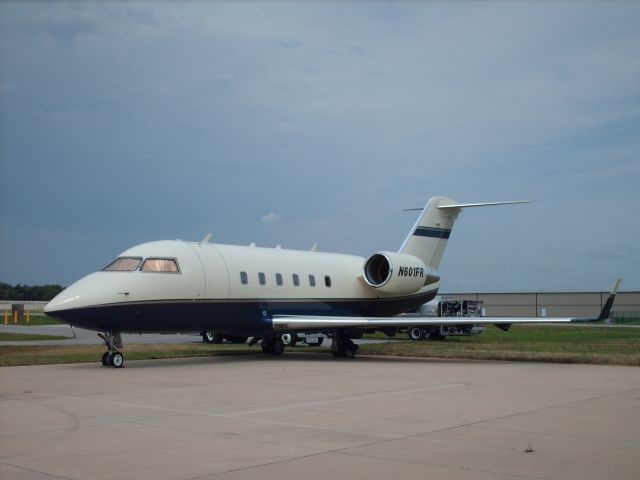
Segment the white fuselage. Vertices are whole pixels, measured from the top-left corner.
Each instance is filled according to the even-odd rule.
[[[101,271],[90,274],[69,287],[47,305],[47,313],[61,318],[72,324],[100,330],[136,331],[194,331],[214,329],[232,333],[263,332],[272,329],[268,317],[275,314],[358,315],[380,316],[393,315],[410,310],[431,299],[437,293],[438,283],[432,283],[409,295],[384,292],[370,286],[363,278],[364,258],[350,255],[291,250],[176,241],[159,241],[138,245],[122,253],[119,257],[136,258],[143,262],[147,259],[174,259],[179,267],[177,272],[144,271],[140,266],[134,271]]]

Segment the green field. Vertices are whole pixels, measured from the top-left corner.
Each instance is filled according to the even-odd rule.
[[[361,346],[359,353],[366,354],[424,357],[530,361],[627,365],[640,366],[640,328],[608,327],[523,325],[518,325],[505,332],[493,327],[488,327],[482,335],[474,337],[450,337],[443,341],[424,341],[418,342],[404,341],[387,344],[370,344]],[[406,338],[405,334],[397,338]]]
[[[25,326],[31,326],[54,325],[61,324],[62,322],[47,316],[43,314],[31,314],[30,316],[29,323],[27,323],[25,314],[24,320],[17,322],[18,325]],[[10,316],[6,324],[13,325],[13,319]]]
[[[430,341],[412,342],[401,334],[388,343],[361,345],[358,355],[373,355],[440,358],[500,360],[598,364],[640,366],[640,328],[568,326],[538,326],[514,326],[508,333],[489,326],[484,334],[474,337],[450,337],[443,341]],[[0,366],[60,363],[98,362],[105,347],[98,345],[56,346],[0,345]],[[143,345],[139,344],[125,345],[123,352],[127,360],[243,354],[262,354],[259,346],[250,347],[244,344],[203,344],[182,345]],[[286,349],[290,351],[329,354],[328,347],[297,347]]]
[[[105,349],[104,345],[74,345],[70,346],[58,345],[0,345],[0,366],[34,365],[68,363],[99,363]],[[128,345],[122,350],[127,361],[133,360],[213,356],[226,355],[255,354],[262,353],[259,346],[249,347],[244,344],[228,344],[212,345],[203,343],[202,345],[163,344],[159,345],[136,344]]]
[[[0,332],[0,341],[28,341],[51,340],[62,340],[67,339],[72,337],[48,335],[40,335],[17,333],[8,333]]]

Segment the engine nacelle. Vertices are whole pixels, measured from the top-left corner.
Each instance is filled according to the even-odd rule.
[[[422,260],[412,255],[383,251],[371,255],[366,261],[364,265],[364,279],[368,285],[381,291],[386,293],[401,294],[408,294],[416,292],[425,285],[427,277],[426,266]]]

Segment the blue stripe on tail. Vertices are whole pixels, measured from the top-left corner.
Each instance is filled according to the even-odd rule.
[[[451,231],[450,229],[446,229],[431,227],[424,227],[420,226],[422,227],[417,227],[413,235],[415,236],[419,236],[444,239],[449,239]]]

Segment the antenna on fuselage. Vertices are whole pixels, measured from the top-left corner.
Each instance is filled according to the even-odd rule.
[[[207,244],[208,244],[212,237],[212,233],[210,232],[201,240],[200,244],[201,246]]]

